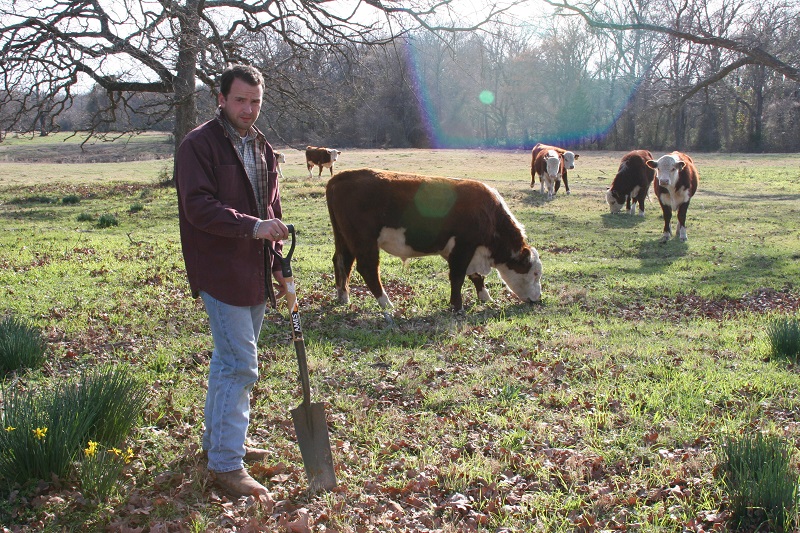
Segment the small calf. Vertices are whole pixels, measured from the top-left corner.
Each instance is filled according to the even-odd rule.
[[[690,200],[696,192],[699,181],[699,175],[691,157],[675,150],[670,154],[664,155],[656,161],[652,159],[646,162],[649,167],[656,170],[656,176],[653,182],[654,192],[661,205],[664,221],[664,227],[661,239],[662,244],[667,242],[671,235],[670,223],[673,210],[677,210],[678,223],[677,228],[677,237],[683,242],[687,241],[686,222],[686,216]]]
[[[338,160],[338,156],[342,153],[338,150],[322,147],[307,146],[305,155],[309,174],[309,177],[312,177],[312,170],[314,166],[319,166],[319,172],[318,177],[321,177],[322,168],[329,168],[331,177],[333,176],[334,170],[334,163]]]
[[[654,170],[648,166],[647,161],[652,160],[652,154],[646,150],[634,150],[623,156],[616,175],[606,193],[606,200],[612,214],[620,212],[624,203],[626,209],[631,215],[635,214],[637,202],[639,206],[639,215],[644,217],[644,203],[649,193],[650,185],[656,174]]]
[[[277,167],[276,169],[280,177],[283,178],[283,176],[281,168],[281,164],[285,163],[286,161],[285,153],[275,151],[274,154],[276,158]]]

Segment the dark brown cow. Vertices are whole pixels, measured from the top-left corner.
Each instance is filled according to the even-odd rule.
[[[334,164],[338,157],[341,151],[334,149],[319,147],[307,146],[305,155],[309,174],[309,177],[312,177],[312,170],[314,166],[319,166],[319,170],[318,177],[321,177],[322,170],[326,167],[330,169],[331,176],[333,176],[334,170]]]
[[[649,167],[656,170],[656,176],[653,182],[654,192],[661,205],[664,221],[664,229],[662,234],[661,243],[667,242],[671,235],[670,223],[673,210],[677,210],[678,223],[676,235],[683,242],[687,241],[686,224],[686,215],[690,201],[697,189],[699,181],[699,175],[691,157],[675,150],[670,154],[664,155],[656,161],[652,159],[646,162]]]
[[[381,249],[406,261],[410,258],[438,254],[448,260],[451,291],[450,307],[457,312],[463,308],[461,289],[467,276],[472,281],[481,301],[491,300],[484,284],[484,278],[495,268],[504,282],[517,297],[526,302],[540,301],[542,267],[537,250],[526,244],[524,230],[511,213],[497,191],[477,181],[415,175],[369,169],[341,171],[329,180],[326,187],[326,198],[334,235],[335,249],[333,259],[338,300],[342,303],[349,303],[349,282],[353,263],[382,308],[393,306],[381,285],[379,270],[379,257]]]
[[[652,160],[652,153],[646,150],[634,150],[623,156],[617,172],[610,187],[606,193],[606,200],[612,214],[620,212],[624,203],[626,209],[631,215],[635,214],[637,202],[639,206],[639,215],[644,216],[644,202],[648,195],[651,184],[656,174],[654,170],[648,166],[647,161]]]
[[[538,143],[533,148],[531,154],[531,173],[532,179],[531,184],[531,188],[535,188],[535,179],[534,164],[538,153],[544,150],[554,149],[561,155],[564,160],[564,164],[561,171],[561,179],[564,183],[566,194],[571,194],[568,183],[567,170],[575,169],[575,160],[579,158],[579,155],[559,147]],[[560,187],[560,180],[555,183],[555,193]],[[542,188],[542,193],[544,193]]]

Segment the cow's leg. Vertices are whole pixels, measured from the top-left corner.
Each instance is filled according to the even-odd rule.
[[[379,267],[379,249],[376,242],[370,248],[361,252],[357,256],[356,269],[362,277],[370,290],[376,298],[381,308],[384,309],[394,307],[384,291],[380,278]]]
[[[349,250],[337,248],[333,257],[335,280],[337,295],[337,301],[342,304],[349,304],[349,283],[353,265],[355,258]]]
[[[645,213],[645,196],[641,195],[637,198],[637,200],[639,208],[639,216],[640,216],[644,217]]]
[[[564,183],[565,190],[565,194],[570,195],[571,193],[568,183],[567,172],[566,167],[562,172],[562,179]],[[557,192],[558,188],[557,186],[556,190]]]
[[[544,174],[540,174],[539,176],[540,182],[540,194],[542,194],[542,196],[545,192],[545,181]]]
[[[449,276],[451,288],[450,303],[452,311],[461,311],[463,307],[462,290],[464,282],[466,278],[466,272],[473,255],[474,251],[469,254],[460,249],[454,249],[448,258]]]
[[[313,177],[312,170],[314,166],[314,164],[309,162],[307,162],[307,167],[309,175],[309,179]]]
[[[678,223],[677,234],[678,238],[683,242],[687,241],[686,223],[686,216],[689,204],[688,201],[679,206],[677,215],[678,219]]]
[[[484,280],[485,280],[484,276],[477,274],[473,274],[469,276],[469,277],[475,287],[478,299],[483,302],[488,302],[493,300],[486,289]]]
[[[632,206],[632,199],[630,194],[626,194],[625,196],[626,200],[626,210],[629,214],[633,214],[635,209],[635,205]]]
[[[664,222],[664,227],[662,235],[660,242],[664,243],[668,241],[671,235],[670,225],[672,214],[672,209],[670,205],[663,203],[661,203],[662,210]]]
[[[531,181],[530,188],[534,188],[535,186],[535,179],[536,173],[534,168],[532,165],[531,170]]]

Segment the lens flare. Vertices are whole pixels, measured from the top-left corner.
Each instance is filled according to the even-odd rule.
[[[495,96],[493,92],[489,90],[484,90],[479,94],[479,98],[480,102],[486,105],[490,105],[495,101]]]

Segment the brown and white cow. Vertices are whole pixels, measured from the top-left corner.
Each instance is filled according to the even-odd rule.
[[[274,153],[277,163],[277,169],[276,169],[280,177],[283,178],[282,169],[281,170],[281,165],[285,163],[286,161],[285,153],[276,151]]]
[[[450,307],[457,312],[463,308],[461,291],[466,277],[471,278],[481,302],[491,300],[484,284],[485,277],[495,268],[508,288],[523,302],[540,301],[542,266],[537,250],[527,244],[524,229],[515,218],[498,192],[479,181],[426,176],[369,169],[342,171],[331,178],[326,185],[326,198],[334,235],[335,251],[333,258],[338,302],[349,303],[349,281],[354,261],[357,269],[382,308],[393,307],[380,281],[379,266],[380,249],[405,261],[412,257],[440,255],[448,261],[450,285]]]
[[[552,199],[557,189],[557,185],[560,181],[562,175],[561,173],[563,166],[563,157],[554,149],[540,151],[534,160],[532,172],[539,175],[541,186],[541,193],[544,194],[546,187],[548,199]]]
[[[637,202],[639,207],[639,215],[644,216],[644,203],[656,173],[654,169],[650,168],[647,162],[653,159],[651,152],[644,150],[633,150],[622,157],[617,173],[606,193],[606,200],[612,214],[619,213],[624,203],[626,209],[631,215],[635,214]]]
[[[568,177],[567,170],[571,170],[575,168],[575,160],[579,158],[579,155],[559,147],[538,143],[532,148],[531,157],[531,176],[532,174],[531,188],[535,187],[535,178],[534,165],[537,154],[543,150],[555,149],[562,156],[564,163],[561,173],[561,178],[564,183],[566,194],[571,194],[568,182]],[[560,180],[555,184],[555,193],[560,187]]]
[[[667,242],[671,235],[670,223],[673,210],[677,210],[678,223],[677,228],[677,236],[682,241],[687,241],[686,224],[686,215],[690,201],[697,189],[699,181],[699,175],[691,157],[675,150],[670,154],[664,155],[656,161],[652,159],[646,162],[649,167],[656,170],[656,176],[653,182],[654,192],[661,205],[664,221],[664,228],[661,240],[662,243]]]
[[[319,167],[318,177],[321,177],[322,168],[329,168],[331,176],[333,176],[334,170],[334,163],[338,160],[338,156],[342,153],[338,150],[322,147],[307,146],[305,154],[309,176],[312,177],[312,170],[315,165]]]

